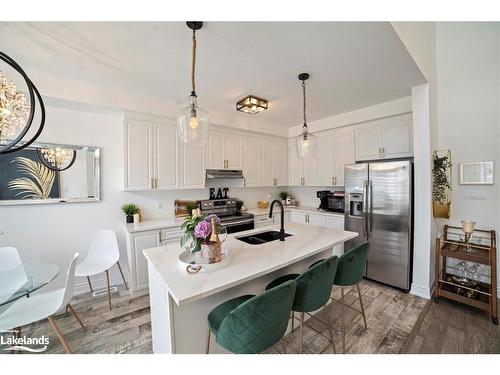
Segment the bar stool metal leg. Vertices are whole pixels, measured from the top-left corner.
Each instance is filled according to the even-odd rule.
[[[211,333],[209,327],[208,330],[206,345],[206,354],[209,354],[210,346],[210,339]]]
[[[292,319],[291,328],[292,332],[294,330],[295,320],[295,316],[293,311],[292,310],[291,317]]]
[[[281,339],[283,350],[282,354],[287,354],[286,346],[285,343],[284,338]]]
[[[304,312],[302,312],[300,313],[299,330],[299,354],[302,354],[303,352],[303,336],[304,316]]]
[[[341,323],[342,329],[341,327],[342,333],[342,348],[344,355],[345,353],[345,336],[346,332],[345,321],[345,314],[344,295],[344,288],[342,285],[341,290]]]
[[[356,284],[359,300],[360,305],[361,309],[361,312],[362,314],[365,327],[365,331],[367,329],[367,325],[365,313],[360,290],[359,283]]]
[[[333,333],[331,323],[328,314],[326,304],[323,308],[324,315],[325,321],[327,325],[331,343],[332,343],[333,353],[337,354],[336,353],[336,349],[334,341]]]

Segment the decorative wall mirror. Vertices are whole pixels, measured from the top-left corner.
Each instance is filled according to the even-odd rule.
[[[95,147],[45,143],[33,143],[27,148],[5,155],[0,155],[0,205],[33,204],[71,202],[91,202],[100,200],[100,149]]]
[[[490,185],[494,184],[494,161],[484,161],[482,162],[466,162],[460,163],[459,168],[459,183],[466,185]]]

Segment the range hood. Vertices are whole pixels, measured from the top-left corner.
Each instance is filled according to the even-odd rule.
[[[242,180],[244,178],[242,170],[238,170],[218,169],[207,169],[206,172],[206,179],[208,180],[219,179],[238,179]]]

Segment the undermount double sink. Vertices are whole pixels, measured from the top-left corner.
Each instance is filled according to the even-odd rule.
[[[269,231],[262,232],[240,237],[234,237],[237,239],[251,245],[259,245],[274,241],[279,239],[280,232],[275,230]],[[293,234],[285,233],[285,237],[289,237]]]

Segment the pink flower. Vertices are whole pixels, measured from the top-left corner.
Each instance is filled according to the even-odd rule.
[[[194,231],[194,236],[197,238],[201,239],[205,239],[209,237],[212,231],[211,223],[207,221],[201,221],[195,226]]]

